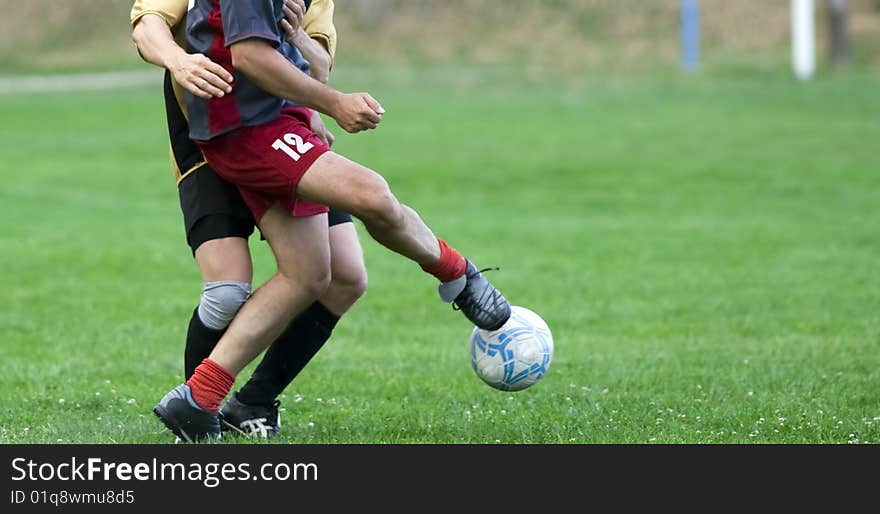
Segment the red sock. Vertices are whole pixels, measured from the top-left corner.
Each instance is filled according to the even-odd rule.
[[[198,405],[209,412],[218,412],[222,401],[231,389],[235,379],[234,375],[212,360],[206,357],[197,368],[192,376],[186,383],[191,389],[193,398]]]
[[[432,266],[422,266],[423,270],[434,276],[443,283],[452,281],[464,275],[467,266],[467,262],[463,256],[456,250],[448,245],[445,241],[438,237],[438,241],[441,253],[439,261]]]

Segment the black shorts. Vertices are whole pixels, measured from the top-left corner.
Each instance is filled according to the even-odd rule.
[[[251,212],[242,199],[237,188],[217,175],[215,171],[206,163],[198,147],[189,139],[187,122],[173,89],[170,74],[165,72],[165,105],[172,152],[178,172],[185,174],[178,184],[180,204],[183,215],[187,241],[193,252],[203,243],[211,240],[232,237],[248,238],[254,231],[255,225]],[[352,222],[351,216],[342,210],[331,209],[328,215],[329,226]]]
[[[247,239],[254,231],[255,224],[250,211],[242,199],[236,187],[218,176],[210,165],[206,164],[187,175],[179,184],[180,205],[183,215],[187,241],[193,252],[203,243],[211,240],[229,237],[239,237]],[[332,226],[353,221],[347,212],[332,208],[328,214],[328,225]]]

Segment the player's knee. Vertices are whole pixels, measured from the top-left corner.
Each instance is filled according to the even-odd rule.
[[[314,272],[305,277],[300,278],[296,283],[298,291],[312,299],[315,300],[325,294],[331,283],[331,277],[328,266],[327,273]]]
[[[316,298],[325,293],[332,281],[331,269],[328,262],[327,266],[320,269],[315,272],[312,278],[306,286],[311,294]]]
[[[360,216],[363,221],[372,225],[387,228],[398,228],[404,223],[403,207],[385,183],[383,187],[377,187],[367,195],[360,200]]]
[[[329,259],[323,259],[308,263],[308,266],[302,266],[292,270],[279,267],[278,274],[287,284],[289,288],[314,299],[325,293],[331,282],[331,271]]]
[[[199,317],[204,325],[215,330],[221,330],[226,329],[251,292],[251,284],[246,282],[224,281],[205,282],[198,310]]]
[[[341,284],[341,287],[345,290],[345,294],[352,304],[364,295],[367,289],[368,283],[368,277],[365,269],[361,268],[359,273],[355,275],[347,277]]]
[[[356,269],[346,269],[343,273],[338,272],[333,275],[329,286],[326,293],[327,301],[343,311],[347,310],[363,296],[366,291],[368,283],[367,271],[361,266]]]

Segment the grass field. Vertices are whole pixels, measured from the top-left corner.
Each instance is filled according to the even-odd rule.
[[[471,371],[466,343],[470,328],[462,316],[438,301],[433,280],[362,235],[371,282],[367,294],[341,322],[331,341],[282,397],[284,443],[880,443],[880,168],[877,151],[880,122],[879,75],[856,72],[800,85],[783,76],[599,82],[573,87],[425,73],[394,80],[371,74],[341,76],[341,88],[369,89],[389,111],[379,130],[361,136],[339,135],[337,150],[384,173],[401,199],[417,208],[437,231],[481,265],[502,267],[491,277],[512,302],[541,312],[555,334],[556,352],[549,374],[533,388],[514,394],[490,390]],[[159,84],[154,89],[60,95],[0,96],[2,171],[0,246],[4,274],[0,326],[0,443],[168,443],[174,439],[149,412],[164,393],[181,381],[183,335],[202,285],[184,240],[175,187],[168,166]],[[273,271],[268,248],[253,239],[258,284]]]

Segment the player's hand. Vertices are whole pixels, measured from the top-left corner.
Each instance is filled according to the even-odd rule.
[[[284,0],[283,11],[286,17],[279,23],[284,32],[285,38],[292,43],[296,35],[302,26],[302,20],[307,9],[303,0]]]
[[[183,54],[169,66],[169,70],[177,82],[188,91],[197,96],[206,99],[214,97],[220,97],[232,92],[233,75],[221,66],[202,54]]]
[[[332,146],[335,140],[334,136],[327,128],[319,112],[313,110],[310,125],[311,130],[323,141],[329,146]]]
[[[355,133],[376,128],[381,121],[382,115],[385,111],[377,101],[367,93],[353,93],[349,94],[341,94],[338,98],[334,109],[330,114],[341,128],[350,133]]]

